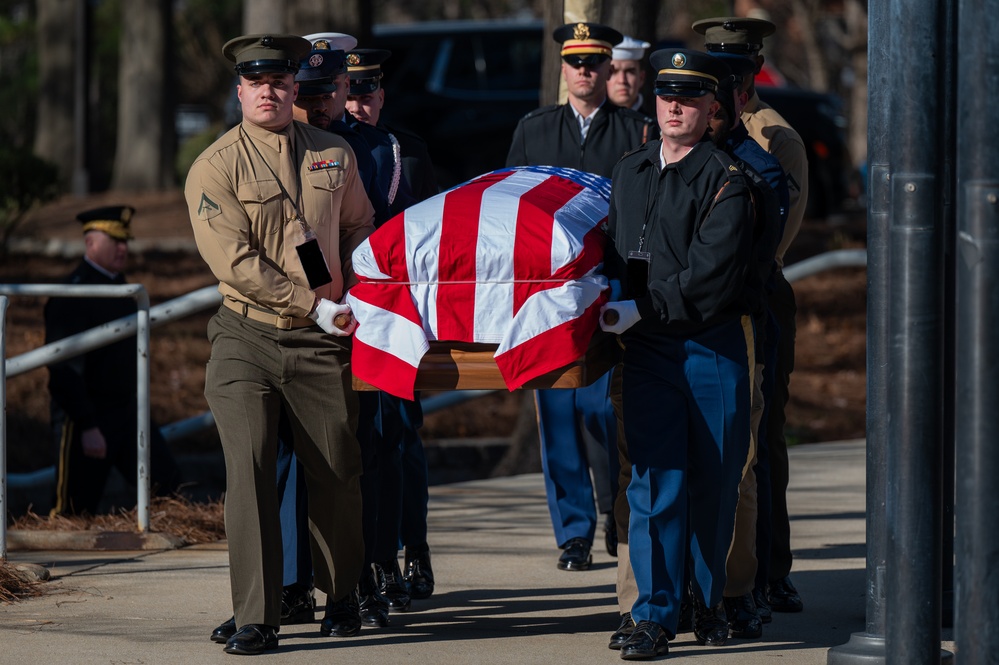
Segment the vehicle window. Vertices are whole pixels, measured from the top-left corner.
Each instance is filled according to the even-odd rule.
[[[542,44],[535,34],[514,35],[506,34],[482,35],[480,46],[484,59],[484,67],[486,78],[486,89],[493,91],[527,91],[536,92],[540,85],[540,78],[542,51]]]
[[[448,40],[444,45],[449,55],[443,83],[444,87],[453,90],[477,90],[481,88],[481,81],[485,65],[481,59],[480,50],[471,37],[455,37]]]

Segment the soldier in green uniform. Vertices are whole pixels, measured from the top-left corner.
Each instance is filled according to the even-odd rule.
[[[351,268],[351,253],[373,230],[373,210],[361,184],[352,152],[342,137],[292,120],[297,87],[293,77],[312,44],[300,37],[288,35],[249,35],[230,40],[222,52],[235,66],[243,121],[198,156],[187,178],[185,194],[199,251],[219,281],[224,304],[208,325],[212,351],[206,374],[206,397],[218,425],[228,473],[225,514],[234,618],[211,635],[230,653],[253,654],[276,648],[282,596],[281,540],[275,475],[278,421],[283,408],[291,423],[295,452],[302,464],[309,493],[309,516],[315,586],[327,595],[326,613],[319,632],[324,635],[354,635],[359,628],[356,591],[363,558],[360,488],[361,460],[357,438],[357,398],[350,385],[350,335],[356,325],[342,297],[356,279]]]

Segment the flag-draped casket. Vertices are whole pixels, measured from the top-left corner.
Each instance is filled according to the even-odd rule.
[[[512,390],[583,357],[597,328],[598,309],[606,300],[607,280],[597,271],[602,261],[605,236],[601,227],[608,213],[610,180],[571,169],[538,166],[498,170],[479,177],[407,209],[380,227],[353,253],[353,268],[361,282],[350,290],[348,301],[358,322],[353,345],[352,369],[355,378],[392,394],[412,399],[422,358],[433,343],[486,344],[505,385]]]

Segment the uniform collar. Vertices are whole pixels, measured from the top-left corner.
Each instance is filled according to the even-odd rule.
[[[295,121],[291,121],[288,125],[280,130],[275,131],[266,129],[244,119],[241,125],[246,133],[250,136],[253,141],[264,144],[271,148],[277,152],[281,152],[281,142],[279,137],[283,136],[287,138],[291,149],[294,150],[295,144]]]
[[[666,169],[661,169],[661,147],[662,139],[654,142],[656,150],[647,155],[646,159],[650,161],[661,171],[672,169],[676,170],[686,183],[690,184],[702,169],[709,158],[714,145],[707,136],[700,141],[680,160],[667,165]],[[646,145],[654,143],[649,141]]]
[[[97,264],[91,260],[86,255],[83,258],[86,264],[94,270],[111,280],[117,280],[121,273],[114,273],[107,270]]]

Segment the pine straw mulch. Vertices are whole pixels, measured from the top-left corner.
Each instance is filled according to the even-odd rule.
[[[5,561],[0,561],[0,602],[7,603],[41,595],[40,583],[32,578],[19,572],[14,566]]]
[[[182,539],[186,545],[191,545],[214,542],[225,538],[223,504],[222,500],[206,503],[194,503],[182,497],[153,497],[150,507],[150,531],[169,534]],[[135,531],[137,522],[137,508],[121,509],[114,513],[103,515],[60,516],[41,516],[29,510],[27,514],[15,520],[9,528],[24,530],[81,531],[89,530],[94,531],[122,532]]]

